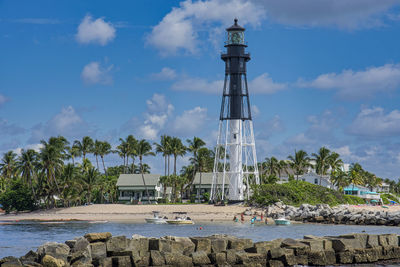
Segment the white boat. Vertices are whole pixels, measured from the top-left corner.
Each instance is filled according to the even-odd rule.
[[[175,218],[171,220],[167,220],[165,221],[169,224],[194,224],[190,217],[188,217],[186,212],[174,212],[175,216]]]
[[[164,224],[166,223],[166,219],[168,218],[164,218],[161,216],[160,215],[158,211],[153,211],[153,218],[145,218],[145,219],[147,223]]]
[[[274,220],[276,225],[289,225],[291,224],[290,220],[288,220],[284,218],[278,218],[280,219],[276,219]]]

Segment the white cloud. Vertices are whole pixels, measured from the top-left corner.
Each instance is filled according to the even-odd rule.
[[[91,62],[84,66],[84,67],[81,74],[81,78],[85,84],[89,85],[98,84],[108,85],[113,83],[112,77],[110,73],[113,67],[113,65],[111,65],[105,68],[101,66],[99,62]]]
[[[201,131],[203,127],[205,124],[207,117],[207,110],[208,109],[199,107],[192,108],[194,109],[184,111],[183,114],[176,117],[174,122],[172,126],[173,130],[176,134],[190,136],[190,135],[194,135]]]
[[[208,81],[208,80],[200,78],[188,77],[184,77],[172,84],[171,89],[178,91],[192,91],[205,93],[216,94],[222,94],[224,82],[223,80]],[[249,82],[249,94],[272,94],[277,92],[288,88],[287,84],[276,83],[271,79],[267,73],[265,73],[258,76]]]
[[[163,55],[175,54],[180,50],[192,54],[196,53],[199,43],[198,36],[205,27],[215,29],[215,23],[219,27],[225,27],[231,23],[234,17],[238,17],[242,25],[250,24],[254,26],[259,25],[261,21],[265,16],[265,12],[262,6],[258,5],[251,1],[241,0],[215,0],[197,1],[187,0],[180,3],[180,6],[175,8],[163,18],[159,24],[154,27],[151,33],[147,38],[147,42],[159,49]],[[209,35],[211,38],[218,31],[210,30]],[[210,27],[210,23],[214,24]]]
[[[144,114],[144,119],[143,124],[136,119],[133,120],[133,125],[126,127],[137,128],[138,135],[142,138],[153,140],[158,139],[160,132],[165,126],[167,122],[173,114],[174,106],[167,101],[165,95],[159,94],[154,94],[151,99],[146,101],[147,106],[147,110]],[[132,124],[131,122],[127,124]]]
[[[275,83],[269,75],[268,73],[264,73],[252,80],[249,84],[249,89],[250,93],[259,94],[272,94],[277,92],[283,90],[287,89],[287,84],[285,84]]]
[[[110,22],[106,22],[103,18],[99,18],[95,20],[89,15],[86,15],[78,27],[78,31],[76,35],[76,40],[80,43],[84,44],[88,44],[92,43],[99,44],[103,46],[105,45],[114,39],[116,35],[116,31],[114,27]]]
[[[29,141],[33,143],[38,141],[52,136],[56,136],[61,135],[66,137],[70,139],[76,139],[81,137],[85,135],[93,135],[94,133],[93,129],[89,126],[75,110],[72,106],[67,106],[69,107],[62,108],[60,112],[54,116],[48,121],[46,123],[42,123],[35,125],[32,129],[32,133],[31,137]]]
[[[166,67],[165,67],[158,73],[154,73],[150,76],[154,79],[159,80],[172,80],[176,78],[177,76],[176,71],[173,69]]]
[[[390,112],[385,114],[384,109],[380,107],[375,107],[373,108],[366,108],[362,109],[348,129],[348,133],[355,135],[373,138],[374,137],[379,137],[398,136],[400,133],[400,110],[394,110]]]
[[[201,78],[185,77],[184,78],[175,82],[171,87],[173,90],[180,91],[192,91],[205,93],[218,94],[222,94],[224,81],[222,80],[211,81],[211,82]]]
[[[9,100],[9,99],[4,96],[5,95],[0,94],[0,107]]]
[[[31,144],[26,146],[22,148],[23,147],[19,147],[13,150],[17,155],[21,155],[22,149],[26,150],[31,149],[32,149],[37,152],[39,152],[42,147],[43,149],[43,145],[40,143],[36,143],[38,144]]]
[[[252,0],[255,2],[262,4],[267,11],[268,16],[270,20],[286,25],[298,26],[323,27],[336,27],[344,29],[353,29],[369,27],[380,26],[384,24],[383,20],[384,12],[400,2],[397,0],[312,0],[282,0],[278,1],[274,0]]]
[[[372,96],[378,93],[387,92],[397,89],[400,85],[400,64],[387,64],[379,67],[372,67],[362,71],[344,70],[340,73],[329,73],[318,76],[315,80],[308,82],[299,80],[298,85],[301,87],[306,87],[315,88],[323,90],[336,90],[339,97],[346,99],[358,99]]]

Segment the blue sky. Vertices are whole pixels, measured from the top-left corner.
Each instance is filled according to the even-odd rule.
[[[212,147],[216,141],[224,65],[220,58],[225,37],[223,30],[231,25],[234,17],[239,17],[239,24],[246,27],[246,39],[252,59],[248,64],[249,89],[253,108],[258,160],[273,156],[284,159],[296,149],[303,149],[311,154],[323,145],[338,152],[347,163],[359,162],[368,170],[384,178],[398,179],[400,159],[400,110],[399,106],[400,70],[400,1],[394,0],[266,0],[118,1],[112,4],[108,1],[28,1],[0,0],[0,152],[30,147],[37,148],[39,141],[53,135],[63,135],[72,141],[86,135],[117,144],[118,138],[133,134],[138,138],[158,141],[161,134],[168,134],[185,138],[200,136]],[[161,172],[163,162],[157,158],[148,160],[154,172]],[[107,164],[116,164],[119,160],[115,155],[107,158]]]

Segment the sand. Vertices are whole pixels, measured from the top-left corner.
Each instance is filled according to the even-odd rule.
[[[189,217],[198,222],[223,221],[231,221],[233,217],[245,211],[247,207],[241,205],[217,206],[202,204],[188,205],[134,205],[112,204],[96,204],[94,205],[55,209],[47,210],[43,210],[26,213],[12,214],[4,214],[0,215],[0,221],[31,220],[41,220],[45,221],[60,220],[83,220],[106,221],[123,221],[144,222],[145,218],[152,217],[152,211],[159,211],[162,215],[172,218],[172,212],[187,212]]]

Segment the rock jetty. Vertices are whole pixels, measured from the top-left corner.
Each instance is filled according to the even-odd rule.
[[[281,217],[285,217],[290,220],[302,222],[322,223],[331,224],[369,225],[375,225],[400,226],[400,212],[369,211],[365,210],[352,211],[347,207],[343,205],[341,206],[331,207],[326,204],[318,204],[314,206],[309,204],[303,204],[299,207],[295,207],[284,204],[280,202],[274,204],[267,207],[265,213],[266,216],[276,219]]]
[[[223,235],[214,235],[207,237],[180,237],[168,236],[160,238],[148,238],[134,234],[131,239],[124,236],[113,236],[109,233],[89,233],[84,236],[69,240],[64,243],[49,242],[39,247],[36,252],[30,251],[24,256],[19,258],[11,257],[6,257],[0,260],[0,267],[21,266],[42,266],[47,267],[80,266],[85,267],[98,266],[109,267],[118,266],[122,267],[135,266],[252,266],[265,266],[326,265],[364,263],[374,263],[382,261],[400,261],[399,235],[393,234],[372,235],[366,234],[350,234],[338,236],[328,236],[322,237],[306,236],[302,239],[281,239],[255,243],[250,239],[241,239],[233,236]]]

